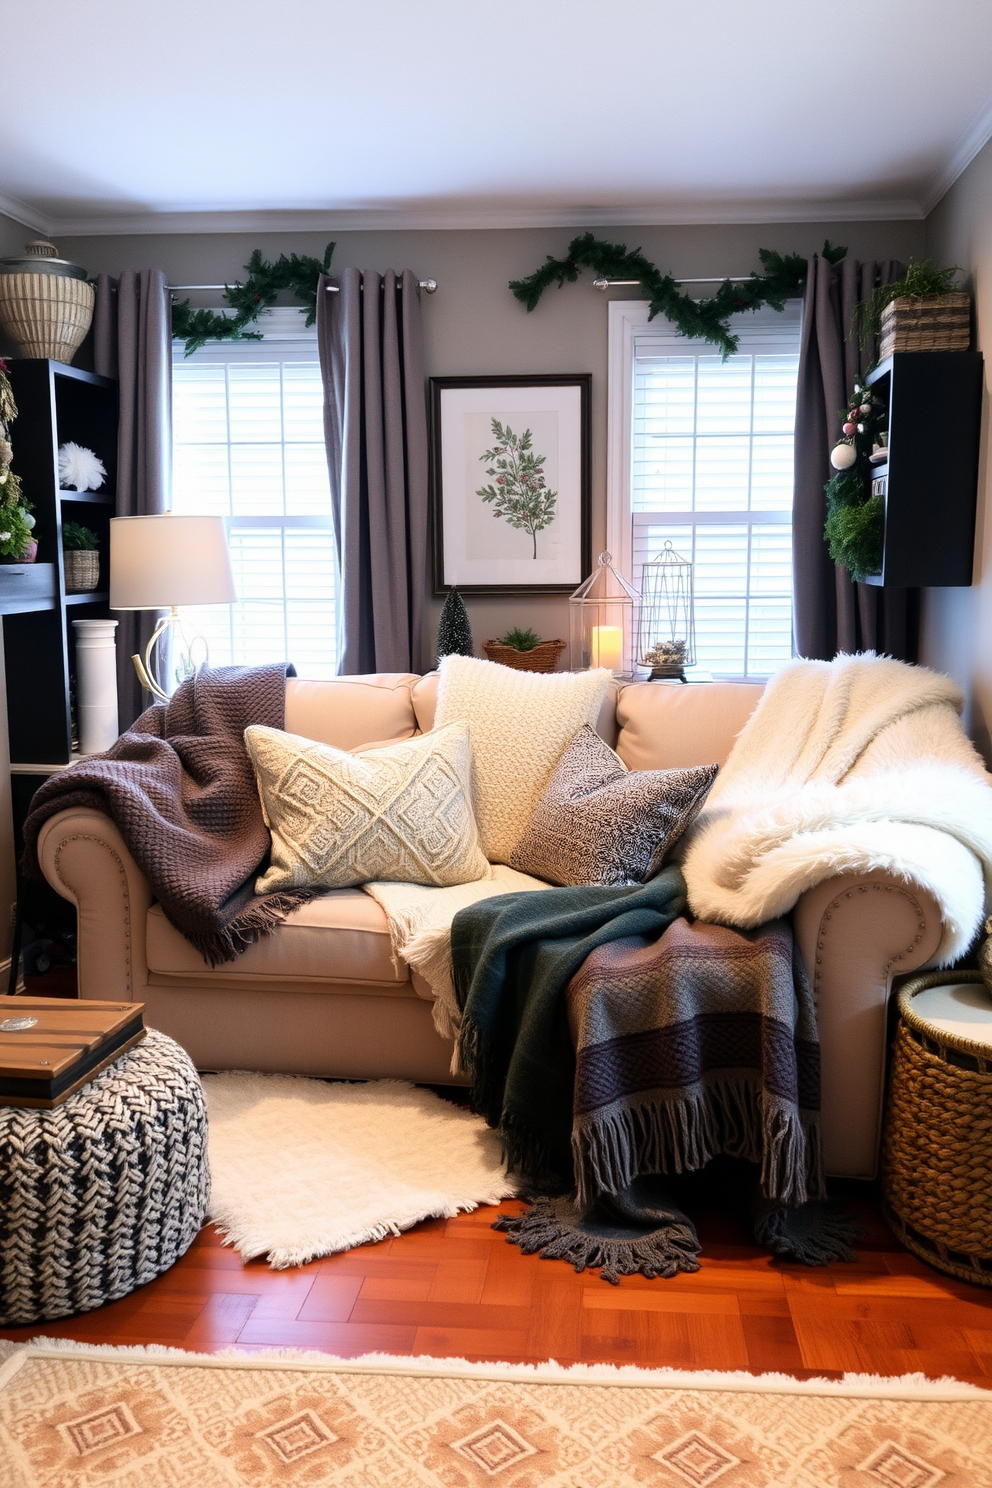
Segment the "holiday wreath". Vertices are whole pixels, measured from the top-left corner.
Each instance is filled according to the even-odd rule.
[[[510,282],[511,292],[532,312],[549,286],[575,282],[584,266],[609,279],[627,279],[638,282],[649,300],[649,320],[662,313],[673,323],[679,335],[704,340],[718,347],[724,359],[737,350],[738,339],[730,330],[728,317],[745,310],[755,310],[766,303],[781,311],[788,299],[803,295],[808,262],[801,254],[781,254],[764,248],[758,251],[765,273],[753,273],[745,280],[724,279],[713,296],[697,299],[680,291],[678,282],[671,274],[663,273],[637,249],[629,252],[624,244],[613,244],[597,239],[588,231],[569,242],[566,259],[555,259],[549,255],[543,265],[528,277]],[[833,265],[845,257],[848,250],[825,241],[821,256]]]

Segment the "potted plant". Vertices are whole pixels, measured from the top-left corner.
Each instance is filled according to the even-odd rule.
[[[560,639],[544,641],[531,629],[516,627],[506,632],[501,638],[483,642],[483,648],[489,660],[517,669],[541,672],[554,672],[566,643]]]
[[[967,350],[970,342],[970,294],[954,289],[954,279],[959,270],[957,266],[941,269],[934,258],[911,260],[903,279],[878,288],[859,308],[862,347],[866,350],[873,336],[879,336],[878,359],[882,361],[894,352]]]
[[[84,525],[72,521],[63,523],[62,536],[66,593],[96,591],[99,579],[99,543],[97,534]]]

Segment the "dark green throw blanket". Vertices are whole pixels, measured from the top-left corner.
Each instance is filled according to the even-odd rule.
[[[574,1186],[571,1140],[575,1070],[575,1055],[569,1029],[564,988],[591,952],[610,941],[637,935],[656,938],[687,909],[685,886],[679,869],[669,866],[644,885],[632,888],[570,887],[498,896],[460,911],[453,921],[451,943],[456,992],[463,1015],[459,1047],[463,1066],[472,1078],[474,1101],[490,1126],[501,1132],[509,1164],[542,1192],[564,1192]]]

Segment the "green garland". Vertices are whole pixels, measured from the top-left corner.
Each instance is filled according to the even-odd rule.
[[[887,418],[887,406],[874,400],[862,377],[855,385],[849,408],[839,414],[848,435],[837,447],[854,447],[854,463],[833,475],[824,488],[827,500],[827,513],[824,535],[831,558],[846,568],[855,582],[881,572],[884,538],[884,504],[881,496],[871,494],[873,467],[869,459],[877,436]]]
[[[724,359],[737,350],[738,339],[729,329],[729,317],[744,310],[755,310],[766,303],[781,311],[787,299],[803,294],[808,261],[800,254],[782,255],[766,248],[758,251],[765,273],[753,273],[745,280],[725,279],[713,296],[699,300],[680,291],[677,280],[670,274],[663,274],[638,249],[628,253],[626,245],[606,243],[588,232],[572,240],[565,259],[547,258],[545,263],[529,277],[509,283],[512,293],[532,312],[547,288],[575,282],[584,266],[605,278],[637,280],[650,302],[649,320],[662,313],[673,323],[679,335],[707,341],[719,348]],[[833,265],[845,257],[847,249],[825,242],[821,256]]]
[[[17,417],[18,413],[6,362],[0,358],[0,555],[17,559],[24,554],[32,540],[35,518],[30,514],[32,503],[24,497],[19,476],[12,471],[11,464],[13,457],[9,426]]]
[[[259,248],[253,251],[245,268],[248,276],[245,282],[235,281],[234,285],[225,287],[223,297],[236,313],[232,316],[205,309],[192,309],[189,300],[174,303],[172,313],[172,336],[185,342],[185,355],[189,356],[208,341],[260,339],[260,333],[249,330],[264,310],[272,306],[280,293],[289,292],[307,306],[306,326],[312,325],[316,319],[317,287],[320,275],[328,273],[335,244],[327,243],[322,260],[308,255],[283,254],[273,263],[263,259]]]

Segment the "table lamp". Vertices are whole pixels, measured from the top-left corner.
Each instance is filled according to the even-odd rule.
[[[170,695],[160,683],[157,648],[165,635],[179,622],[179,605],[230,604],[237,598],[232,574],[225,527],[222,517],[166,514],[116,518],[110,521],[110,608],[114,610],[171,610],[157,625],[142,657],[136,653],[132,659],[142,686],[160,701],[168,701]]]

